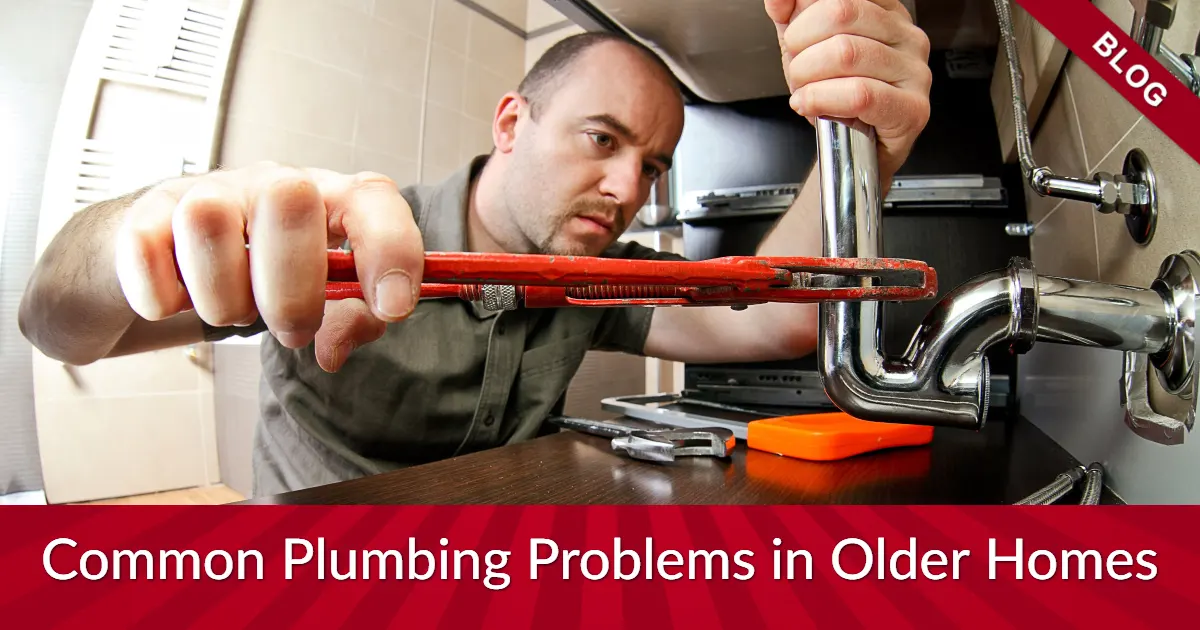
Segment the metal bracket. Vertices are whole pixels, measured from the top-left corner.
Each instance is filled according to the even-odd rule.
[[[1186,421],[1159,414],[1151,407],[1148,397],[1148,380],[1146,355],[1132,352],[1125,352],[1120,391],[1125,423],[1134,433],[1143,438],[1163,445],[1176,445],[1184,443],[1186,434],[1191,430],[1194,419],[1194,411],[1188,414]]]

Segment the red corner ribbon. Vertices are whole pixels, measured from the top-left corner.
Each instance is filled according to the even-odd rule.
[[[1117,24],[1087,0],[1016,0],[1024,9],[1142,113],[1153,124],[1196,160],[1200,162],[1200,100],[1167,68],[1138,45],[1128,34],[1130,26]]]

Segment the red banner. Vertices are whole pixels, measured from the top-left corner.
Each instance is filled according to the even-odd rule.
[[[818,627],[1160,627],[1177,624],[1200,613],[1200,592],[1194,588],[1200,561],[1200,540],[1166,524],[1192,523],[1200,508],[1101,506],[1072,507],[526,506],[264,506],[166,507],[53,506],[0,508],[0,617],[5,627],[222,627],[446,627],[593,628]]]
[[[1016,0],[1026,11],[1141,112],[1153,124],[1196,160],[1200,161],[1200,112],[1200,99],[1161,63],[1140,47],[1128,34],[1131,25],[1119,25],[1087,0]]]

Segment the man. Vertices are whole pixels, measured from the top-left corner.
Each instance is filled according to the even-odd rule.
[[[262,419],[255,438],[255,494],[274,493],[329,483],[529,438],[558,407],[573,373],[589,349],[607,349],[688,362],[773,360],[806,355],[816,347],[816,308],[812,305],[767,304],[736,312],[727,308],[526,309],[495,314],[460,300],[418,300],[425,251],[546,253],[637,258],[659,254],[616,241],[648,197],[651,184],[668,169],[683,126],[682,99],[670,71],[648,49],[596,34],[569,38],[548,51],[519,86],[499,101],[492,127],[495,148],[438,186],[399,187],[380,173],[345,174],[270,164],[169,180],[123,198],[95,205],[70,220],[38,262],[20,311],[23,333],[45,354],[73,364],[170,346],[270,331],[263,344]],[[898,0],[766,0],[767,14],[776,23],[793,109],[802,116],[859,119],[877,129],[881,177],[888,183],[928,119],[928,42]],[[758,249],[761,256],[821,255],[817,182],[811,176],[796,202]],[[365,300],[324,301],[326,250],[350,241]]]

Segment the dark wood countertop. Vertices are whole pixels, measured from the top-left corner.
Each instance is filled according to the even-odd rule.
[[[821,504],[1010,504],[1035,491],[1078,462],[1027,420],[1017,419],[1005,421],[997,419],[978,432],[946,428],[937,429],[931,445],[882,451],[835,462],[808,462],[748,449],[741,441],[730,460],[692,456],[668,465],[634,460],[612,451],[608,439],[566,431],[518,444],[483,451],[389,473],[248,501],[256,504]],[[1079,486],[1063,502],[1078,500]],[[1116,500],[1105,492],[1104,503]]]

